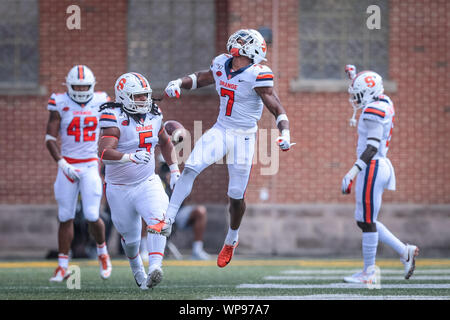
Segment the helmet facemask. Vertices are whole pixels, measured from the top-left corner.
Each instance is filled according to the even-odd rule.
[[[91,100],[94,95],[94,88],[96,83],[95,78],[91,70],[87,66],[83,65],[77,65],[72,68],[67,75],[65,84],[67,88],[67,92],[71,99],[78,103],[86,103]],[[88,90],[80,91],[74,89],[74,86],[89,86]]]
[[[150,112],[151,111],[152,103],[152,90],[150,89],[145,91],[129,93],[125,96],[129,99],[125,99],[123,102],[124,109],[131,114],[145,114]],[[147,95],[146,100],[136,100],[135,97],[138,96],[143,95],[145,94]]]
[[[260,35],[258,31],[250,29],[249,30],[241,29],[230,36],[227,45],[228,52],[234,57],[241,56],[245,56],[253,60],[254,63],[258,63],[264,60],[265,62],[266,44],[264,38]]]

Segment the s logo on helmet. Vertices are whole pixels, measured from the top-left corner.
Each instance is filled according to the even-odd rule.
[[[126,84],[126,79],[124,78],[122,78],[119,82],[117,86],[118,91],[119,90],[123,90],[124,86],[125,82]]]
[[[266,52],[266,43],[264,39],[263,42],[261,46],[263,52]]]
[[[372,77],[373,76],[368,76],[364,79],[368,86],[370,88],[374,87],[376,83],[375,82]]]

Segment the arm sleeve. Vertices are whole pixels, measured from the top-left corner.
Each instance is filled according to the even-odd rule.
[[[274,85],[274,76],[272,71],[269,67],[265,66],[259,66],[262,68],[256,68],[260,71],[259,72],[256,77],[255,82],[253,86],[253,88],[258,87],[273,87]]]
[[[47,109],[50,111],[55,111],[59,112],[59,110],[56,103],[56,95],[54,94],[53,93],[48,101]]]
[[[115,111],[114,110],[109,108],[110,109],[106,109],[101,113],[99,121],[100,128],[117,127],[119,127],[118,121],[118,117]]]
[[[367,130],[367,144],[369,144],[373,146],[378,149],[383,136],[383,124],[378,121],[376,121],[365,119],[364,122],[366,126]]]

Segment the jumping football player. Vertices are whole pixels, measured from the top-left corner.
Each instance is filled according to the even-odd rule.
[[[74,236],[73,223],[75,216],[78,193],[81,193],[84,215],[89,224],[89,229],[97,244],[97,250],[100,267],[100,275],[104,280],[110,277],[112,268],[105,241],[105,227],[103,222],[99,217],[99,213],[102,194],[102,184],[99,172],[97,153],[97,145],[99,132],[98,125],[98,106],[110,100],[105,92],[94,92],[95,80],[94,74],[87,66],[77,65],[70,70],[66,78],[67,93],[53,94],[48,102],[49,117],[46,134],[46,146],[54,160],[58,163],[58,172],[54,186],[55,197],[58,204],[58,217],[59,221],[58,240],[58,266],[49,281],[56,282],[61,282],[68,277],[67,270],[69,262],[69,251]],[[57,147],[57,135],[61,135],[61,148]]]
[[[273,74],[270,68],[259,63],[265,59],[267,49],[265,41],[258,31],[251,29],[242,29],[231,35],[227,43],[228,54],[222,54],[213,59],[209,70],[199,71],[179,79],[170,82],[164,91],[170,97],[179,97],[181,93],[181,88],[193,90],[202,87],[214,84],[220,99],[220,109],[217,121],[196,143],[194,148],[187,161],[179,182],[174,189],[166,215],[166,219],[158,224],[149,226],[150,232],[160,232],[164,234],[170,234],[172,224],[183,201],[191,192],[194,180],[205,168],[226,156],[234,156],[234,159],[227,159],[229,178],[228,191],[230,219],[230,225],[222,249],[217,258],[217,265],[224,268],[231,260],[235,249],[238,244],[238,233],[245,210],[244,194],[248,183],[254,151],[257,122],[261,117],[264,104],[276,119],[276,124],[281,134],[278,140],[280,148],[284,151],[289,150],[292,145],[290,139],[289,123],[286,113],[273,89]]]
[[[102,112],[100,119],[100,126],[102,130],[99,146],[99,154],[106,167],[105,174],[105,187],[106,197],[111,209],[111,217],[114,225],[121,236],[121,242],[137,284],[142,289],[152,288],[161,282],[163,276],[162,263],[167,238],[163,235],[150,233],[147,238],[147,246],[149,253],[149,268],[147,277],[139,251],[142,225],[141,216],[147,225],[152,225],[161,220],[166,212],[169,200],[159,177],[155,172],[155,146],[160,145],[161,152],[171,171],[170,183],[172,189],[180,174],[173,145],[162,124],[163,117],[159,108],[152,100],[152,90],[147,79],[139,73],[126,73],[118,78],[115,85],[115,103],[108,103],[101,106]]]
[[[414,272],[415,264],[415,258],[418,254],[419,250],[417,246],[402,243],[399,239],[394,236],[378,219],[378,215],[381,205],[384,189],[395,190],[395,176],[394,169],[387,155],[394,125],[395,112],[393,103],[389,97],[385,95],[381,76],[373,71],[363,71],[357,74],[354,66],[348,64],[346,71],[352,81],[349,87],[350,101],[354,111],[353,116],[349,125],[356,126],[356,113],[358,109],[363,109],[358,122],[358,128],[357,159],[353,166],[343,179],[341,189],[343,194],[350,194],[352,183],[356,180],[356,186],[355,195],[356,201],[355,218],[358,226],[362,231],[362,251],[364,263],[363,271],[344,278],[344,282],[355,283],[372,283],[375,279],[375,263],[378,240],[392,247],[400,256],[400,260],[404,265],[404,273],[405,279],[409,279]]]

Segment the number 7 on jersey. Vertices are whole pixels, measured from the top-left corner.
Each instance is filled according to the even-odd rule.
[[[228,89],[222,88],[220,92],[222,97],[223,97],[227,96],[228,98],[227,106],[226,107],[226,111],[225,115],[227,116],[231,116],[233,106],[234,102],[234,91]]]

